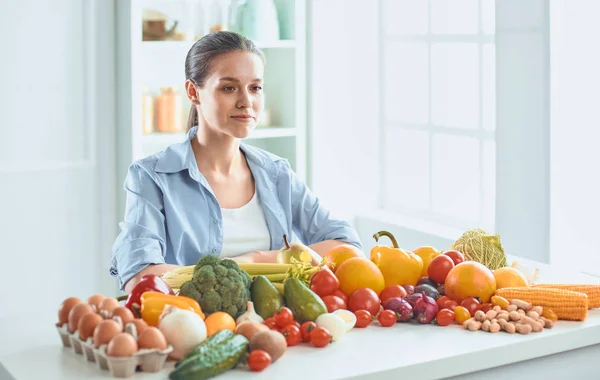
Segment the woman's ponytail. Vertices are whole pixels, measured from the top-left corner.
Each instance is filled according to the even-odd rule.
[[[186,131],[188,131],[198,124],[198,112],[196,106],[192,103],[188,118]]]

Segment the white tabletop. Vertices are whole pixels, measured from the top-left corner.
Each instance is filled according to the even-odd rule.
[[[225,379],[277,378],[296,379],[311,377],[320,379],[363,378],[376,374],[377,379],[406,377],[424,379],[437,379],[490,368],[592,345],[600,344],[600,310],[590,310],[587,320],[583,322],[559,321],[553,329],[545,329],[540,333],[526,335],[499,333],[495,334],[467,331],[456,325],[446,327],[401,323],[389,328],[384,328],[374,324],[365,329],[354,329],[339,341],[321,349],[303,345],[291,347],[281,359],[261,373],[253,373],[241,370],[232,370],[218,377]],[[71,349],[63,348],[55,326],[56,310],[16,318],[0,318],[0,363],[14,379],[103,379],[111,377],[109,372],[99,370],[95,363],[87,362],[83,355],[76,355]],[[554,269],[537,263],[546,282],[600,283],[599,278],[574,274],[556,273]],[[172,368],[173,363],[168,363],[164,370],[155,374],[138,373],[131,379],[165,379]],[[0,379],[4,375],[0,368]]]

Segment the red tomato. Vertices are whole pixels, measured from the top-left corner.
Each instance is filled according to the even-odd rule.
[[[275,313],[274,317],[276,325],[278,328],[282,328],[293,323],[294,319],[294,317],[292,311],[288,308],[284,306],[279,311]]]
[[[316,347],[324,347],[328,345],[331,341],[331,336],[329,332],[325,329],[320,327],[317,327],[310,332],[310,338],[311,344],[315,346]]]
[[[444,283],[449,271],[453,268],[455,264],[449,256],[439,255],[434,258],[430,263],[428,269],[428,275],[430,279],[440,284]]]
[[[491,303],[484,303],[479,306],[479,310],[484,311],[482,312],[486,313],[493,307]]]
[[[445,303],[451,300],[450,299],[450,298],[446,296],[442,296],[436,300],[436,304],[437,303],[439,308],[441,309],[444,308]]]
[[[479,309],[480,304],[478,300],[473,297],[467,297],[461,302],[461,306],[465,307],[469,312],[471,316],[474,316],[475,312]]]
[[[355,327],[362,328],[366,327],[371,323],[372,319],[372,315],[369,311],[365,310],[358,310],[354,313],[357,319],[355,326]]]
[[[301,342],[302,336],[300,329],[296,326],[292,324],[288,325],[283,328],[282,333],[286,340],[288,348],[289,347],[294,346]]]
[[[328,295],[328,296],[321,297],[326,306],[329,313],[331,313],[336,310],[341,309],[346,309],[347,307],[345,302],[340,298],[336,296],[332,295]]]
[[[437,313],[436,318],[437,324],[440,326],[447,326],[451,324],[454,320],[455,318],[455,314],[453,311],[446,309],[442,309]]]
[[[407,297],[407,291],[402,286],[398,285],[390,285],[383,290],[380,295],[380,299],[381,303],[383,303],[389,299],[389,298],[398,297],[402,298]]]
[[[348,303],[348,296],[340,290],[338,288],[332,295],[336,296],[342,299],[347,306]]]
[[[265,318],[264,324],[270,329],[274,329],[278,326],[276,326],[276,322],[274,317],[270,317],[266,319]]]
[[[294,320],[292,324],[293,325],[297,327],[298,327],[299,330],[301,327],[301,325],[298,321]]]
[[[394,325],[397,321],[397,317],[395,313],[391,310],[383,310],[377,315],[377,319],[382,326],[385,327],[389,327]]]
[[[248,360],[248,366],[252,371],[259,372],[263,370],[270,365],[272,359],[270,355],[266,351],[257,349],[252,351],[249,355]]]
[[[315,323],[311,321],[307,321],[302,324],[300,329],[301,333],[302,341],[305,342],[310,342],[310,332],[317,327]]]
[[[465,257],[464,257],[463,253],[454,250],[450,250],[443,253],[443,255],[445,255],[451,258],[454,263],[454,265],[458,265],[460,263],[465,261]]]
[[[325,267],[313,275],[311,279],[310,285],[310,289],[318,295],[322,297],[333,294],[338,289],[340,284],[337,278],[329,268]]]
[[[376,315],[378,313],[380,306],[380,301],[378,296],[372,289],[368,288],[362,288],[356,290],[350,295],[348,303],[348,309],[353,312],[363,309],[369,311],[372,315]]]
[[[458,305],[459,304],[455,301],[453,300],[449,300],[445,302],[442,308],[448,309],[454,311],[454,310]]]

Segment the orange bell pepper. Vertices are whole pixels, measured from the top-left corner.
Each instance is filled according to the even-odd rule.
[[[200,316],[204,320],[205,316],[198,302],[190,297],[171,295],[161,293],[152,291],[148,291],[143,293],[140,298],[141,302],[141,318],[150,326],[157,326],[161,315],[166,305],[170,305],[185,310],[189,310],[194,312]]]
[[[378,266],[384,277],[386,287],[392,285],[416,285],[421,275],[423,267],[423,261],[421,257],[409,251],[408,252],[400,248],[395,238],[390,232],[385,231],[381,231],[373,235],[377,242],[381,236],[386,236],[392,241],[393,247],[377,245],[372,248],[370,255],[370,259]]]

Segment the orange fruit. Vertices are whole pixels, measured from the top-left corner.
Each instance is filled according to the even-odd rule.
[[[423,268],[421,273],[421,277],[428,276],[428,268],[431,261],[441,253],[431,246],[423,246],[411,251],[416,255],[420,256],[423,262]]]
[[[348,259],[355,257],[362,257],[364,256],[362,251],[356,247],[350,244],[341,244],[330,249],[324,256],[328,261],[327,266],[335,273],[337,269],[342,263]]]
[[[209,337],[222,330],[229,330],[234,332],[236,327],[236,323],[233,317],[229,314],[225,312],[216,312],[209,315],[204,321],[206,326],[207,331],[207,335]]]
[[[482,303],[487,303],[494,294],[496,290],[496,281],[493,272],[482,264],[474,261],[467,261],[460,263],[450,270],[445,281],[445,295],[456,301],[460,301],[468,297],[478,297]]]
[[[385,287],[384,277],[380,269],[371,261],[362,257],[355,257],[346,260],[338,267],[335,274],[340,283],[339,289],[349,297],[356,289],[367,288],[371,289],[379,295]]]
[[[498,269],[493,272],[496,282],[497,289],[509,287],[524,287],[529,285],[527,280],[523,273],[517,269],[512,267],[503,267]]]

